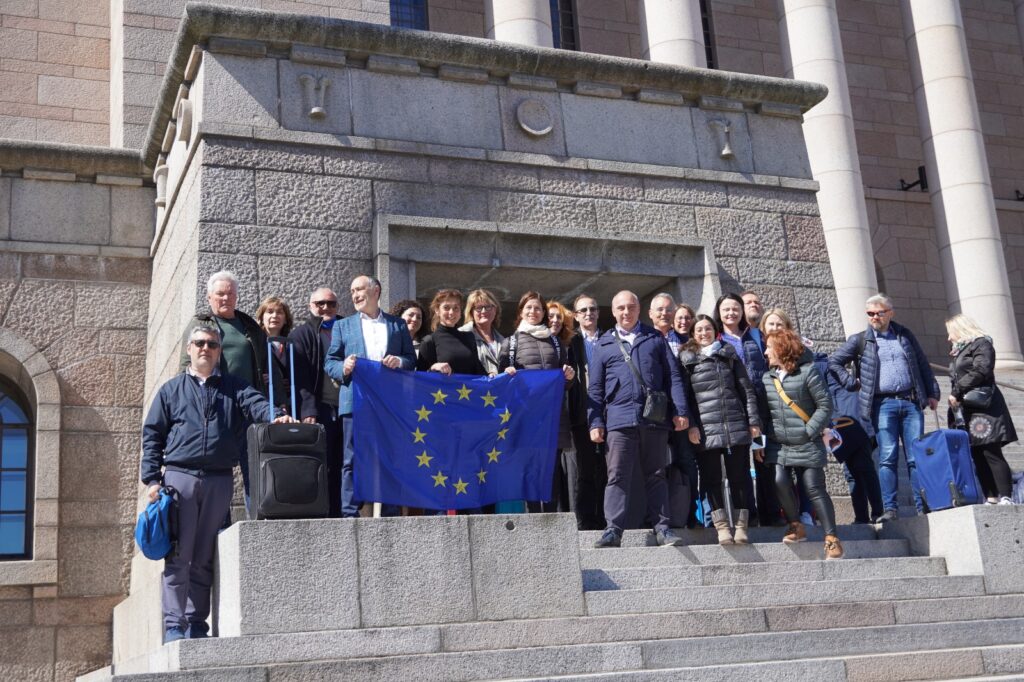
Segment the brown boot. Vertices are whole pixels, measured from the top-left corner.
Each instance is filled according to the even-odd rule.
[[[736,510],[735,529],[734,538],[735,544],[748,544],[749,540],[747,532],[749,515],[749,511],[745,509]]]
[[[720,545],[731,545],[735,543],[731,532],[727,515],[725,509],[713,510],[711,518],[718,534],[718,541]]]
[[[826,560],[840,559],[843,557],[844,551],[838,537],[834,535],[826,535],[824,546]]]
[[[784,536],[782,541],[786,544],[792,544],[805,541],[807,538],[805,526],[799,521],[789,522],[788,531]]]

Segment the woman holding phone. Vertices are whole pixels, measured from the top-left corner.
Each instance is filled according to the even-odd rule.
[[[680,350],[679,359],[688,374],[693,403],[697,408],[693,425],[688,430],[689,441],[698,447],[697,462],[703,490],[707,493],[712,509],[712,520],[717,531],[719,544],[747,544],[749,515],[746,492],[749,482],[749,456],[752,440],[761,436],[761,424],[753,385],[742,362],[731,344],[717,340],[719,332],[714,319],[706,315],[698,315],[693,326],[692,339]],[[734,513],[735,535],[731,532],[722,486],[722,460],[723,456]]]

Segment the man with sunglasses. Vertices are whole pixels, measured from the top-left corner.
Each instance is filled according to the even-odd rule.
[[[579,328],[570,343],[570,355],[575,375],[569,394],[569,407],[572,437],[577,454],[577,491],[576,510],[578,526],[582,530],[604,530],[605,524],[603,509],[604,490],[607,483],[607,473],[604,458],[604,444],[596,444],[590,439],[588,415],[588,387],[590,360],[599,337],[598,321],[600,312],[596,300],[587,294],[581,294],[575,300],[573,306],[574,316]]]
[[[298,418],[305,423],[321,423],[326,429],[328,481],[330,499],[329,516],[333,518],[341,518],[342,428],[338,409],[340,384],[329,376],[324,369],[324,365],[334,325],[342,317],[337,314],[338,300],[334,291],[324,285],[312,291],[309,301],[309,316],[305,323],[297,326],[289,335],[294,347],[294,372],[299,404]]]
[[[902,440],[915,504],[919,513],[923,512],[923,504],[918,489],[915,464],[910,446],[913,440],[922,435],[924,426],[923,410],[926,406],[935,411],[940,397],[939,386],[919,343],[910,330],[893,321],[893,301],[883,294],[877,294],[866,300],[867,329],[850,337],[842,347],[829,357],[829,370],[837,380],[849,390],[859,390],[860,419],[873,427],[878,442],[879,472],[884,510],[880,520],[885,521],[895,520],[898,515],[898,473],[899,445]],[[856,369],[851,375],[846,369],[851,361]]]
[[[270,421],[271,404],[247,382],[220,369],[222,334],[217,327],[196,324],[187,334],[186,352],[190,361],[185,371],[164,383],[158,390],[143,425],[142,440],[143,451],[140,478],[147,487],[148,502],[156,501],[161,486],[171,486],[177,493],[177,547],[165,560],[162,585],[164,641],[205,638],[208,634],[207,620],[210,610],[210,594],[216,537],[228,513],[233,491],[232,468],[243,454],[247,427],[250,423]],[[295,422],[290,416],[275,417],[274,422]]]

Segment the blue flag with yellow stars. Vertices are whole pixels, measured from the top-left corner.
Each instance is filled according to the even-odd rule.
[[[431,509],[460,509],[473,508],[506,500],[546,501],[550,500],[565,379],[560,370],[522,370],[514,376],[502,374],[494,378],[385,369],[379,362],[359,358],[353,374],[354,488],[356,499]]]

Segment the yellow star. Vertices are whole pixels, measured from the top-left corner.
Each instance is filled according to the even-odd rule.
[[[503,424],[508,422],[511,416],[512,416],[507,407],[506,407],[504,412],[499,414],[501,418],[501,423]]]
[[[486,471],[482,469],[481,471],[477,472],[477,476],[481,484],[486,482],[486,477],[487,473]]]
[[[505,428],[506,429],[499,430],[497,433],[498,439],[505,439],[507,433],[509,429]]]
[[[495,448],[492,448],[491,452],[486,453],[489,459],[489,462],[498,462],[498,456],[502,453]]]
[[[467,388],[464,383],[461,388],[457,389],[457,391],[459,394],[459,401],[464,399],[468,401],[472,389]]]
[[[462,481],[460,477],[457,482],[453,484],[456,490],[456,494],[467,494],[468,483]]]
[[[418,421],[429,421],[429,416],[432,412],[426,409],[424,405],[418,410],[413,411],[418,415]]]
[[[443,475],[443,473],[439,471],[437,474],[432,477],[434,481],[434,487],[445,487],[445,483],[449,477]]]
[[[429,467],[429,463],[433,458],[429,456],[425,450],[421,454],[416,457],[419,462],[418,467]]]
[[[414,439],[414,443],[425,442],[425,437],[427,434],[423,432],[417,427],[416,431],[412,433]]]
[[[495,401],[497,397],[492,395],[489,390],[485,395],[481,396],[483,400],[485,406],[495,406]]]
[[[431,394],[434,398],[434,404],[445,404],[445,400],[448,396],[447,394],[443,393],[441,389],[438,389],[436,392]]]

